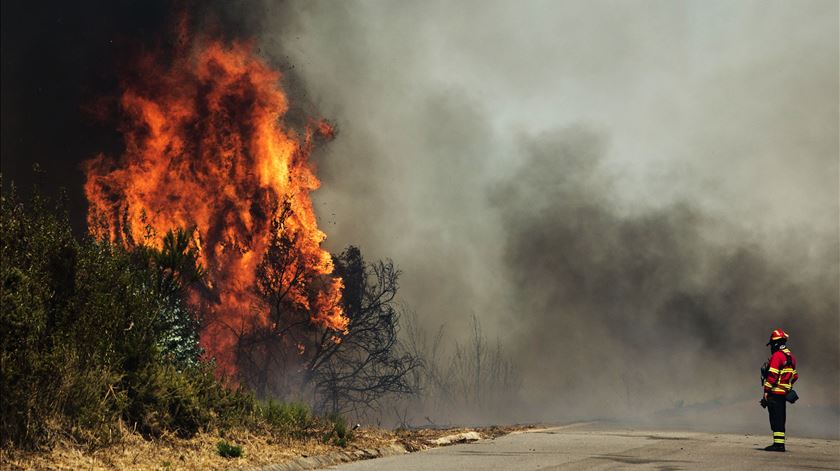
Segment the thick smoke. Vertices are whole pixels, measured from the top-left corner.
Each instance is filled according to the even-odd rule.
[[[519,4],[507,2],[392,4],[293,3],[268,7],[263,49],[297,65],[296,75],[322,114],[336,118],[340,136],[320,157],[324,186],[318,195],[334,248],[357,242],[370,257],[392,256],[405,272],[401,292],[429,331],[443,324],[453,339],[464,336],[472,314],[512,352],[525,380],[519,417],[540,420],[600,416],[654,420],[709,418],[709,427],[752,430],[767,420],[755,403],[759,394],[757,368],[766,357],[765,336],[778,325],[791,331],[801,364],[803,400],[797,410],[814,425],[808,433],[836,433],[840,329],[838,311],[838,24],[836,3],[696,2],[691,3],[555,2]]]
[[[714,234],[731,233],[719,219],[707,216],[687,202],[676,202],[628,215],[613,191],[615,179],[604,166],[604,140],[585,130],[573,128],[524,139],[520,149],[526,160],[521,167],[494,195],[508,231],[505,257],[522,321],[516,339],[521,366],[531,372],[529,387],[538,403],[563,416],[649,417],[652,413],[666,416],[692,412],[692,408],[726,407],[743,400],[755,406],[756,362],[765,352],[761,339],[768,325],[786,326],[793,338],[792,345],[802,364],[800,391],[809,398],[804,404],[836,407],[837,368],[840,361],[840,344],[837,340],[838,312],[837,246],[827,247],[813,260],[800,248],[784,257],[748,240],[721,240]],[[810,429],[811,433],[824,433],[830,422]],[[737,407],[725,413],[741,412]]]

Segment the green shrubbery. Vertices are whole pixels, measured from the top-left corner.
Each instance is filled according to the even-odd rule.
[[[236,458],[242,456],[242,447],[238,445],[231,444],[223,440],[217,443],[217,451],[220,456],[227,458]]]
[[[332,415],[329,419],[332,424],[332,426],[328,433],[324,436],[322,440],[324,444],[331,443],[337,446],[346,447],[349,441],[352,440],[353,434],[352,430],[348,430],[346,419],[342,416],[338,415]]]
[[[202,271],[185,232],[168,233],[161,249],[142,246],[129,250],[101,241],[74,238],[67,215],[46,199],[36,195],[28,205],[20,201],[13,189],[3,194],[0,209],[0,247],[3,265],[0,269],[0,405],[2,444],[31,448],[46,445],[61,437],[96,445],[119,439],[120,423],[151,437],[169,432],[188,437],[202,429],[239,426],[268,428],[276,433],[303,434],[315,423],[306,405],[259,402],[247,390],[226,388],[215,379],[212,364],[200,360],[197,318],[183,300],[182,292],[190,282],[201,279]]]
[[[280,403],[273,400],[269,400],[262,403],[258,408],[260,418],[270,427],[274,430],[280,433],[294,435],[299,435],[302,431],[306,431],[312,428],[316,423],[308,406],[300,403]]]

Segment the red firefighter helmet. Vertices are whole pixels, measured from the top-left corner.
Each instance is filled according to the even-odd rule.
[[[770,339],[767,344],[768,345],[779,340],[786,340],[790,337],[784,330],[780,329],[776,329],[771,332]]]

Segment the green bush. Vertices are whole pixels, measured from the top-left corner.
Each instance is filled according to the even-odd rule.
[[[237,458],[242,456],[242,447],[238,445],[231,444],[225,441],[219,441],[217,444],[217,451],[220,456],[227,458]]]
[[[323,438],[323,443],[331,443],[334,445],[342,447],[346,447],[349,441],[351,441],[353,437],[352,430],[348,430],[346,420],[343,416],[337,415],[332,415],[329,419],[332,424],[331,430]]]
[[[260,404],[260,415],[267,425],[276,431],[287,434],[295,435],[306,432],[314,424],[309,407],[303,404],[295,403],[279,403],[271,399]]]
[[[116,438],[118,420],[151,436],[169,430],[188,436],[223,414],[215,408],[250,400],[238,392],[226,390],[215,381],[211,366],[199,362],[197,318],[183,301],[184,280],[195,280],[202,273],[182,231],[166,235],[171,240],[160,250],[142,246],[129,250],[101,241],[74,238],[66,213],[36,193],[28,205],[20,201],[12,188],[0,199],[0,333],[0,409],[2,442],[30,448],[48,444],[57,433],[68,433],[85,442],[101,443]]]

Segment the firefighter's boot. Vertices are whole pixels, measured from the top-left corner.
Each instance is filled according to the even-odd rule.
[[[769,451],[784,452],[785,450],[785,436],[784,432],[773,432],[773,444],[764,448],[765,451]]]

